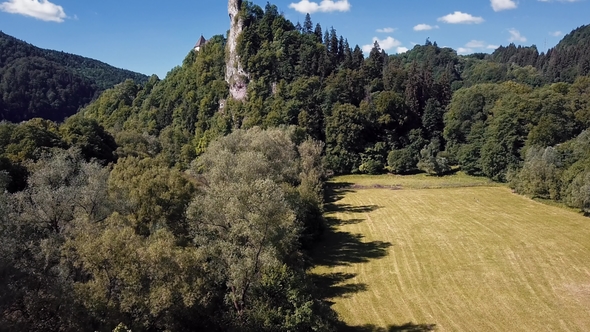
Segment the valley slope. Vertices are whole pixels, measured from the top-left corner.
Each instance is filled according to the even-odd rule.
[[[6,120],[16,122],[27,120],[34,117],[39,117],[56,121],[61,121],[66,117],[74,114],[81,108],[97,97],[100,92],[126,80],[131,79],[139,84],[147,81],[147,76],[127,70],[116,68],[100,61],[68,53],[39,48],[8,35],[0,31],[0,120]]]
[[[331,185],[335,190],[327,215],[332,227],[317,253],[316,279],[326,287],[325,296],[334,303],[334,307],[352,331],[399,331],[403,326],[412,331],[429,331],[436,327],[437,331],[509,331],[558,330],[582,331],[590,329],[590,278],[587,268],[590,264],[590,225],[585,217],[566,209],[547,205],[513,194],[507,187],[491,184],[484,179],[461,175],[439,178],[419,176],[338,177]]]

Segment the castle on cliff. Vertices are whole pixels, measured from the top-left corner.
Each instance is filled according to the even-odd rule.
[[[202,47],[207,43],[207,41],[202,34],[194,47],[194,50],[197,52],[199,52]]]

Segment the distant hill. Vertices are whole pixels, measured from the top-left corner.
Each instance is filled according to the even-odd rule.
[[[573,82],[577,76],[590,75],[590,25],[584,25],[574,30],[565,36],[555,47],[548,50],[547,53],[539,53],[536,46],[524,47],[511,44],[505,47],[499,47],[491,56],[491,60],[506,64],[514,63],[522,67],[530,65],[536,68],[541,72],[548,82]]]
[[[583,45],[589,46],[588,45],[590,42],[590,25],[584,25],[576,29],[575,29],[568,34],[556,45],[555,49],[562,50],[572,47],[577,47]]]
[[[127,70],[116,68],[105,63],[81,56],[53,50],[42,49],[0,32],[0,120],[6,120],[16,122],[38,117],[59,121],[72,114],[98,96],[100,92],[126,80],[131,79],[138,83],[147,82],[148,76]]]

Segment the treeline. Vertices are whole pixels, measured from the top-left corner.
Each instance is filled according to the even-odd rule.
[[[0,195],[0,330],[59,331],[130,329],[134,331],[331,331],[337,326],[335,313],[321,301],[304,273],[310,264],[305,253],[323,231],[322,190],[324,177],[330,174],[425,171],[440,176],[456,165],[468,173],[510,183],[519,193],[561,201],[584,210],[590,209],[590,163],[587,128],[590,124],[590,78],[577,70],[571,80],[562,75],[549,77],[544,70],[511,56],[498,61],[479,54],[463,57],[428,40],[402,55],[387,55],[376,42],[367,57],[332,28],[324,29],[307,15],[303,24],[289,22],[271,3],[262,8],[244,0],[241,13],[246,27],[238,42],[238,51],[247,74],[248,96],[243,103],[228,98],[228,85],[225,81],[225,37],[215,36],[198,52],[193,51],[162,80],[154,75],[141,85],[130,79],[107,90],[79,113],[60,124],[38,118],[18,124],[0,123],[0,178],[7,190]],[[580,41],[567,46],[572,54],[587,46]]]
[[[309,139],[292,128],[238,130],[211,143],[207,150],[184,171],[170,166],[153,150],[151,155],[128,155],[116,148],[117,163],[108,163],[116,146],[101,146],[102,141],[112,142],[113,138],[96,128],[93,120],[75,118],[58,127],[48,121],[34,120],[18,125],[3,124],[1,133],[11,132],[14,139],[21,132],[28,138],[46,137],[42,140],[27,142],[28,156],[15,155],[14,141],[4,142],[3,160],[25,158],[20,165],[26,172],[26,187],[13,193],[0,192],[0,330],[35,331],[124,331],[332,331],[337,321],[334,311],[315,297],[317,293],[304,272],[309,265],[301,248],[311,243],[323,229],[322,208],[322,184],[324,173],[321,164],[322,143]],[[7,172],[0,172],[2,189],[11,181]]]
[[[524,164],[520,170],[515,172],[511,178],[511,185],[517,192],[537,198],[556,200],[583,211],[587,216],[590,212],[590,157],[588,151],[590,151],[589,131],[585,130],[577,137],[565,143],[559,145],[546,147],[532,147],[526,151]]]
[[[41,49],[0,32],[0,120],[18,122],[38,117],[56,121],[60,121],[74,114],[82,107],[86,105],[102,91],[128,79],[132,79],[138,83],[143,83],[147,80],[147,76],[126,70],[116,68],[99,61],[67,53],[50,50]]]
[[[506,47],[500,47],[491,54],[491,60],[495,62],[508,65],[512,64],[516,64],[522,67],[530,66],[536,68],[547,83],[562,82],[573,83],[578,76],[585,76],[590,74],[590,25],[585,25],[574,30],[563,38],[555,47],[548,50],[547,53],[539,53],[536,46],[527,47],[515,46],[513,43]]]
[[[509,175],[522,167],[527,149],[534,146],[546,147],[568,141],[587,128],[586,81],[584,67],[569,60],[561,63],[560,71],[551,69],[539,57],[582,59],[586,54],[588,27],[582,27],[569,34],[551,53],[538,55],[534,48],[501,47],[490,56],[477,54],[463,57],[450,48],[441,48],[430,40],[401,55],[387,55],[376,42],[366,59],[358,46],[352,47],[334,28],[324,29],[307,15],[303,24],[295,24],[285,19],[274,5],[268,4],[264,9],[245,1],[240,14],[244,18],[245,28],[238,45],[240,58],[248,75],[248,98],[244,103],[227,100],[227,85],[224,81],[224,37],[216,36],[198,53],[190,52],[182,66],[175,68],[162,82],[153,77],[144,87],[128,82],[104,94],[84,111],[85,116],[95,119],[112,132],[121,146],[132,143],[131,136],[137,138],[146,133],[158,138],[164,144],[168,163],[183,168],[196,156],[203,153],[211,140],[239,128],[293,126],[317,140],[325,142],[323,164],[334,173],[378,173],[386,171],[406,173],[422,170],[436,175],[445,174],[456,164],[470,174],[487,176],[498,181],[508,181]],[[565,71],[574,73],[572,77],[561,75]]]

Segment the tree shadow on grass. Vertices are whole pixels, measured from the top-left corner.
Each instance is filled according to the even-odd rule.
[[[355,184],[351,183],[345,182],[334,183],[330,182],[326,184],[324,192],[325,196],[324,199],[325,203],[329,205],[342,199],[346,194],[354,191],[355,190],[351,187]]]
[[[381,208],[380,206],[374,205],[359,206],[355,206],[348,204],[338,203],[346,194],[354,191],[353,184],[351,183],[330,183],[326,186],[325,193],[325,206],[326,212],[331,213],[341,212],[342,213],[368,213],[372,212]]]
[[[313,265],[328,267],[347,266],[353,264],[367,262],[385,257],[393,243],[380,241],[363,241],[364,235],[339,230],[339,226],[368,222],[365,218],[342,220],[331,216],[326,218],[327,228],[322,238],[315,246],[311,254]],[[359,292],[369,290],[365,283],[351,283],[357,274],[337,272],[338,273],[312,274],[311,276],[319,292],[318,296],[328,303],[333,304],[333,299],[341,297],[347,297]],[[364,214],[372,212],[381,207],[375,205],[355,206],[339,203],[347,193],[354,191],[351,183],[331,183],[326,189],[326,213],[349,213]],[[410,322],[406,324],[391,326],[384,328],[372,325],[358,326],[350,326],[344,325],[339,326],[338,331],[361,332],[430,332],[436,329],[436,324],[415,324]]]
[[[328,303],[333,304],[333,302],[326,300],[340,297],[347,297],[352,294],[368,290],[366,284],[362,283],[349,283],[348,281],[354,278],[357,274],[349,273],[328,273],[326,274],[312,274],[311,276],[314,283],[317,286],[318,296]]]
[[[387,255],[387,249],[393,245],[389,242],[377,241],[363,242],[364,235],[337,230],[335,226],[338,225],[353,224],[365,222],[365,220],[357,219],[339,222],[336,218],[328,218],[329,227],[320,242],[316,244],[312,254],[313,264],[317,266],[326,266],[330,267],[343,266],[347,266],[351,264],[368,262],[373,259],[381,258]]]
[[[392,246],[390,242],[376,241],[365,242],[363,234],[355,234],[339,230],[339,226],[357,224],[366,222],[366,218],[361,218],[342,220],[331,216],[325,218],[327,228],[321,240],[316,244],[312,254],[313,265],[333,267],[338,266],[345,266],[356,263],[362,263],[383,257],[387,255],[387,249]],[[332,183],[327,186],[326,193],[326,201],[328,202],[325,207],[328,214],[337,212],[344,213],[364,214],[372,212],[380,208],[378,205],[356,206],[347,204],[339,203],[346,193],[353,191],[350,183]]]
[[[349,213],[369,213],[377,210],[382,207],[375,205],[354,206],[349,204],[338,204],[330,203],[325,206],[327,212],[332,213],[338,212]]]
[[[355,224],[366,222],[365,218],[342,220],[332,217],[326,217],[326,228],[321,240],[314,247],[311,253],[312,263],[315,266],[335,267],[367,262],[373,259],[378,259],[387,255],[392,243],[380,241],[363,241],[364,235],[356,234],[339,230],[339,226]],[[324,274],[312,274],[311,276],[320,293],[320,297],[326,301],[339,297],[345,297],[355,293],[368,290],[366,284],[350,282],[357,275],[350,273],[328,273]],[[330,184],[326,190],[327,194],[326,201],[330,202],[326,205],[327,212],[357,213],[367,213],[377,210],[379,206],[354,206],[338,203],[348,191],[352,191],[350,184],[344,183]]]

